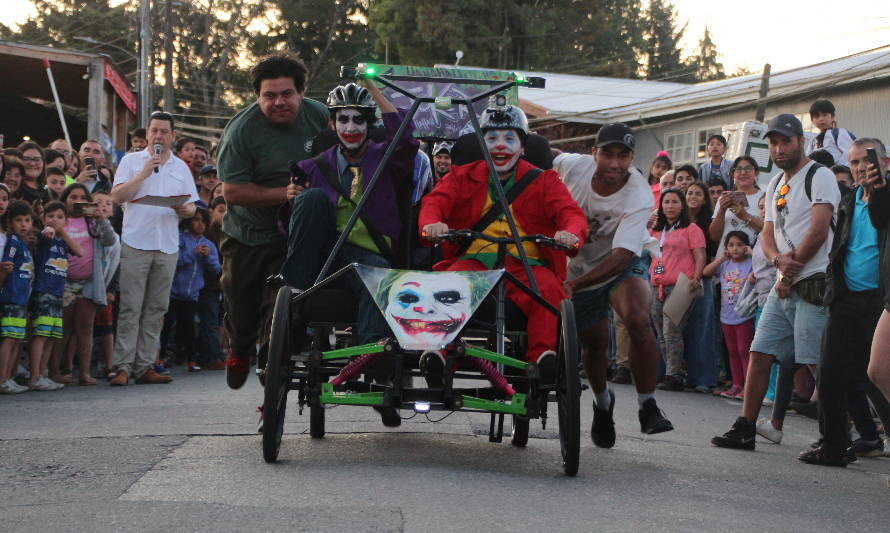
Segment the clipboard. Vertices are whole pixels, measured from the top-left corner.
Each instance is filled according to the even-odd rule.
[[[684,273],[680,273],[673,290],[664,303],[662,312],[676,325],[680,324],[695,301],[705,293],[702,286],[695,291],[691,293],[689,289],[691,281]]]
[[[190,199],[190,195],[186,194],[187,195],[169,196],[163,196],[147,195],[131,200],[130,203],[136,203],[140,205],[148,205],[162,207],[174,207],[183,204]]]

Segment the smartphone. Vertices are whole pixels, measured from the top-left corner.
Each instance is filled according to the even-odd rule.
[[[95,176],[98,174],[97,169],[95,158],[91,157],[92,156],[88,156],[84,158],[84,163],[86,167],[90,170],[92,175]]]
[[[289,161],[289,167],[291,176],[290,179],[291,183],[304,187],[307,187],[308,181],[308,176],[302,168],[298,164],[296,161]]]
[[[886,185],[886,176],[882,175],[877,153],[875,148],[870,147],[866,148],[867,158],[867,162],[872,165],[877,169],[879,176],[884,183],[882,184]],[[878,182],[879,185],[881,182]]]
[[[83,215],[91,216],[95,215],[97,206],[97,204],[93,203],[80,202],[76,202],[73,206],[73,215],[76,216],[85,216]]]
[[[744,192],[738,191],[734,191],[734,201],[740,205],[744,207],[748,207],[749,206],[748,202],[747,197]]]

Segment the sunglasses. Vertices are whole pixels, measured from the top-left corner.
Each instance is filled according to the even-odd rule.
[[[778,196],[776,200],[776,205],[777,209],[781,210],[787,207],[787,202],[786,197],[790,191],[790,186],[787,184],[783,184],[778,190]]]

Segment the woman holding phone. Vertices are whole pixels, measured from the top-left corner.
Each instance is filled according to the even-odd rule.
[[[715,257],[722,257],[726,236],[732,231],[742,231],[748,235],[749,241],[753,243],[763,226],[763,221],[759,216],[758,203],[764,192],[759,189],[756,182],[759,171],[757,163],[752,157],[745,155],[735,159],[731,168],[731,174],[737,190],[723,192],[718,200],[709,229],[709,237],[719,245]]]

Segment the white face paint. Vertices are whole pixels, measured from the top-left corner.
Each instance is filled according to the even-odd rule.
[[[523,152],[522,144],[519,134],[514,130],[490,130],[485,133],[484,138],[487,148],[492,157],[497,172],[502,173],[511,171],[518,161]]]
[[[399,337],[406,334],[411,344],[422,344],[432,346],[440,346],[450,342],[459,331],[471,314],[471,294],[469,280],[460,274],[407,272],[395,280],[389,291],[388,302],[384,315],[392,330]]]
[[[335,128],[337,135],[345,149],[350,151],[359,149],[364,143],[367,137],[368,127],[367,121],[365,115],[357,109],[343,109],[336,112]]]

